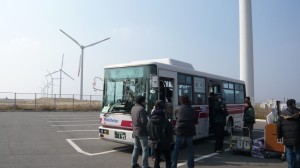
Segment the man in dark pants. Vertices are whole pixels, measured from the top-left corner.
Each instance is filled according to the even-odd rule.
[[[253,106],[252,106],[250,101],[245,101],[244,105],[244,109],[243,122],[244,122],[243,127],[247,127],[245,128],[243,128],[243,136],[249,136],[252,141],[253,139],[253,133],[252,133],[255,121],[255,112]]]
[[[221,95],[219,94],[217,94],[214,99],[213,107],[214,121],[213,119],[214,124],[215,136],[215,152],[220,153],[224,152],[223,146],[224,136],[225,134],[224,130],[224,126],[226,125],[226,118],[228,115],[227,108],[226,110],[226,105]]]
[[[215,94],[212,92],[210,92],[210,95],[208,99],[209,109],[209,133],[213,133],[214,131],[214,115],[213,111],[214,101]]]
[[[296,108],[296,101],[293,99],[289,99],[287,102],[287,108],[281,112],[281,116],[278,118],[277,127],[277,137],[279,142],[283,137],[283,142],[285,146],[286,156],[286,157],[288,164],[288,168],[300,168],[300,109]]]
[[[147,123],[148,122],[147,117],[147,113],[145,109],[146,99],[144,96],[137,96],[135,106],[132,107],[131,112],[133,129],[134,141],[134,148],[132,154],[131,162],[132,168],[140,168],[139,164],[137,163],[140,149],[142,149],[142,168],[149,168],[148,161],[148,156],[149,152],[148,145],[148,133],[146,129]]]
[[[180,95],[180,100],[181,104],[180,108],[175,112],[176,120],[175,128],[174,131],[176,135],[176,138],[174,148],[172,155],[172,168],[177,168],[178,156],[180,148],[184,141],[186,142],[187,146],[187,155],[188,159],[187,160],[187,164],[188,168],[194,168],[194,155],[193,140],[193,136],[196,135],[196,129],[195,125],[196,125],[198,121],[198,117],[197,113],[193,107],[191,107],[189,97],[185,94],[181,96]]]

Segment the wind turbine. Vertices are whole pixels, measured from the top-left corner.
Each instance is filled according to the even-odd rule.
[[[41,98],[43,98],[45,94],[45,85],[44,87],[40,87],[41,89]]]
[[[48,74],[49,75],[45,75],[45,77],[50,76],[51,80],[52,81],[48,83],[51,85],[51,97],[53,97],[53,86],[55,86],[53,81],[55,80],[53,79],[61,79],[59,78],[53,78],[52,74],[48,71],[50,70],[47,70]],[[63,79],[63,78],[62,77],[62,79]]]
[[[110,39],[110,37],[100,41],[87,45],[86,46],[82,45],[79,43],[73,38],[66,33],[62,30],[60,29],[61,32],[67,36],[73,41],[80,47],[82,51],[81,52],[79,64],[78,77],[81,70],[81,77],[80,92],[80,99],[82,102],[83,98],[83,66],[84,54],[84,50],[85,48],[93,46],[109,39]]]
[[[47,82],[47,99],[48,97],[48,92],[49,94],[48,90],[51,85],[51,82],[50,84],[47,78],[48,77],[45,77]]]
[[[59,94],[61,99],[61,94],[62,80],[62,73],[63,73],[67,76],[73,80],[75,80],[73,78],[64,71],[62,70],[63,64],[64,54],[62,57],[62,61],[60,69],[54,72],[50,73],[47,75],[45,76],[49,76],[55,73],[60,72],[60,79],[59,77],[60,81],[60,89]]]
[[[40,87],[41,91],[41,96],[43,93],[43,87]]]
[[[44,86],[43,90],[44,92],[44,97],[46,93],[47,98],[48,96],[48,87],[49,89],[48,82],[46,85],[45,82],[42,80]],[[45,89],[46,89],[46,90],[45,91]]]
[[[53,97],[53,81],[54,77],[53,79],[52,74],[50,74],[50,73],[47,69],[48,75],[47,75],[44,77],[50,76],[51,80],[50,84],[51,86],[51,97]]]
[[[255,99],[254,92],[254,71],[253,50],[253,46],[252,15],[252,11],[251,0],[239,0],[239,19],[240,41],[240,79],[245,81],[246,85],[246,92],[249,97],[251,97],[252,102],[255,102],[254,97]]]

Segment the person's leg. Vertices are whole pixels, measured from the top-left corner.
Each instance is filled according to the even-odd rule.
[[[188,160],[187,162],[188,168],[194,168],[194,157],[193,142],[193,138],[191,135],[190,137],[186,137],[187,147],[188,156]]]
[[[137,160],[138,162],[139,153],[141,146],[139,137],[135,136],[134,141],[134,146],[132,154],[132,157],[131,164],[133,168],[135,166],[138,165]]]
[[[222,134],[221,130],[222,126],[221,128],[220,124],[215,124],[215,151],[221,150],[221,144],[222,138],[221,134]]]
[[[248,128],[243,128],[243,132],[243,136],[250,137],[251,140],[253,137],[252,133],[253,129],[253,124],[244,124],[244,126],[242,127],[246,127]]]
[[[224,126],[222,125],[221,124],[219,130],[220,128],[220,146],[219,147],[221,148],[219,148],[223,153],[224,149],[224,146],[223,148],[225,133]]]
[[[288,164],[288,168],[294,168],[293,165],[294,159],[293,158],[293,154],[294,146],[290,145],[286,145],[285,148],[286,153],[286,157]]]
[[[171,167],[173,168],[177,168],[177,164],[178,156],[179,151],[184,139],[184,137],[182,137],[178,135],[177,134],[175,144],[172,155],[172,163]]]
[[[253,131],[254,125],[252,123],[250,126],[249,124],[250,137],[251,140],[253,140]]]
[[[153,147],[151,147],[150,151],[151,149],[151,156],[154,161],[155,157],[155,151]]]
[[[149,151],[150,155],[154,161],[155,153],[154,149],[152,145],[153,142],[152,141],[148,142],[152,144],[149,146]]]
[[[148,160],[149,154],[148,139],[148,137],[146,136],[144,137],[140,137],[140,141],[142,149],[142,167],[144,168],[148,168],[149,166]]]
[[[171,168],[171,152],[168,148],[168,150],[164,150],[163,152],[166,164],[166,168]]]
[[[295,156],[296,154],[295,159],[295,166],[296,168],[300,168],[300,145],[296,145],[295,148]]]
[[[245,137],[251,136],[248,134],[250,134],[248,125],[244,123],[243,127],[246,127],[244,128],[243,129],[243,136],[247,136]]]
[[[218,130],[217,132],[218,129],[216,124],[214,124],[214,137],[215,141],[214,150],[215,152],[217,150],[218,140]]]
[[[161,147],[156,147],[158,148],[154,149],[155,151],[155,155],[154,168],[160,168],[160,159],[161,151]]]

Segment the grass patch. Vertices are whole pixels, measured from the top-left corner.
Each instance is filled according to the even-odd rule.
[[[3,111],[100,111],[101,107],[101,102],[99,101],[81,101],[76,99],[68,98],[64,99],[64,98],[59,99],[47,98],[40,98],[42,99],[30,100],[24,100],[8,101],[0,101],[0,110]]]
[[[255,118],[258,119],[266,119],[266,117],[272,110],[273,109],[269,108],[264,109],[266,108],[262,108],[258,105],[256,105],[254,106],[255,114]]]

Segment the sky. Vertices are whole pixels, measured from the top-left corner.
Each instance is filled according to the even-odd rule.
[[[87,45],[110,37],[111,39],[94,46],[85,49],[84,58],[84,95],[102,94],[98,92],[94,93],[92,84],[95,77],[103,78],[104,66],[141,60],[164,58],[170,58],[191,63],[196,70],[233,78],[239,79],[239,0],[191,0],[187,1],[171,0],[160,1],[156,0],[148,1],[128,0],[0,0],[0,80],[0,92],[33,93],[40,93],[42,88],[47,81],[45,75],[60,69],[63,54],[64,55],[63,70],[75,79],[73,80],[63,74],[62,87],[62,94],[80,94],[80,79],[78,75],[79,59],[82,50],[58,29],[61,29],[78,41],[81,45]],[[300,56],[300,0],[252,0],[253,47],[254,59],[255,101],[260,102],[270,99],[284,100],[284,98],[294,98],[300,102],[300,94],[299,90],[300,82],[299,70]],[[59,80],[54,80],[54,93],[59,94]],[[102,82],[97,79],[97,88],[102,89]],[[53,76],[59,79],[59,72]],[[5,95],[0,93],[0,99]]]

